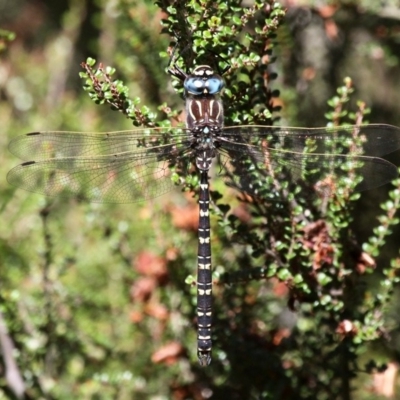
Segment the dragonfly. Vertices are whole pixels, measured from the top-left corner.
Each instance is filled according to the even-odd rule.
[[[171,167],[179,171],[181,175],[196,173],[199,179],[198,194],[199,207],[197,273],[197,352],[199,363],[203,366],[210,365],[212,346],[212,280],[209,173],[216,163],[220,172],[232,177],[236,187],[254,196],[261,194],[269,182],[267,177],[275,173],[275,180],[290,179],[295,182],[308,179],[319,194],[332,196],[336,189],[333,177],[346,178],[355,191],[362,191],[385,184],[398,176],[397,167],[380,157],[400,148],[400,128],[384,124],[338,127],[304,128],[251,125],[224,127],[224,109],[221,97],[225,84],[222,75],[207,64],[196,66],[190,74],[174,64],[169,66],[169,73],[183,83],[185,97],[186,127],[167,127],[140,128],[127,131],[95,133],[49,131],[33,132],[11,139],[9,150],[24,162],[11,170],[6,177],[11,185],[49,196],[73,196],[92,202],[124,203],[145,201],[167,192],[176,186],[175,180],[171,179]],[[254,171],[259,171],[267,178],[254,180]],[[279,194],[279,187],[268,188],[274,196]]]

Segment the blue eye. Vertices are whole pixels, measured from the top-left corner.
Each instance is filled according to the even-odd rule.
[[[203,94],[205,86],[205,81],[201,78],[191,76],[193,77],[189,77],[185,80],[184,85],[185,90],[192,94],[196,95],[200,95]]]
[[[194,76],[189,76],[184,83],[184,87],[186,91],[194,95],[208,94],[212,95],[216,94],[220,92],[224,86],[224,82],[219,76],[215,76],[207,78]]]
[[[206,80],[205,85],[207,88],[209,94],[214,94],[218,93],[223,89],[224,85],[224,81],[219,77],[213,77]]]

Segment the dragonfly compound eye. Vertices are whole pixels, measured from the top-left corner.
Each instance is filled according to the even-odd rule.
[[[224,81],[221,77],[217,75],[209,76],[196,76],[192,75],[187,78],[184,83],[184,87],[187,92],[193,95],[215,95],[219,93],[223,89],[224,85]]]
[[[224,81],[218,76],[213,76],[215,77],[208,78],[205,83],[205,85],[207,89],[209,94],[213,95],[218,93],[223,89],[224,85]]]

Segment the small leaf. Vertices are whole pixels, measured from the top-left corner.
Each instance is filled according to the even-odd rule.
[[[91,67],[92,67],[96,64],[96,60],[90,57],[89,56],[86,60],[86,64],[87,64]]]

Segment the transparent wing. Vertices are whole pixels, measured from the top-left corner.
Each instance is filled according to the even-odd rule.
[[[177,128],[146,128],[136,130],[102,133],[66,132],[57,131],[35,132],[30,133],[16,137],[10,141],[9,146],[10,152],[22,160],[37,160],[51,158],[80,157],[91,157],[133,152],[138,153],[144,153],[150,148],[165,146],[169,150],[171,144],[180,144],[181,148],[188,139],[188,133],[185,129]]]
[[[228,140],[256,145],[258,145],[260,139],[264,139],[268,141],[268,147],[278,149],[282,149],[292,151],[299,153],[311,152],[316,153],[340,154],[344,151],[348,153],[359,150],[365,156],[381,156],[395,151],[400,149],[400,128],[394,126],[383,124],[372,124],[368,125],[313,128],[281,127],[255,126],[242,126],[228,127],[224,129],[223,136]],[[310,152],[310,143],[316,148]]]
[[[174,133],[154,129],[100,134],[91,134],[71,132],[46,132],[30,134],[15,138],[10,144],[10,150],[23,159],[35,159],[39,161],[27,161],[12,169],[7,176],[9,183],[29,191],[41,193],[48,196],[74,196],[94,202],[105,202],[116,203],[137,202],[158,196],[172,189],[174,185],[169,175],[171,165],[179,166],[182,171],[186,171],[191,159],[190,141],[184,130],[178,129]]]
[[[247,192],[254,193],[267,187],[282,186],[282,182],[290,182],[301,187],[311,187],[324,195],[332,195],[338,188],[340,183],[355,191],[364,191],[384,184],[398,177],[397,168],[389,162],[377,157],[371,157],[364,154],[385,154],[400,148],[400,129],[387,125],[369,125],[362,127],[346,127],[333,130],[328,128],[306,129],[250,126],[227,128],[224,132],[221,145],[223,166],[232,170],[228,175],[235,185]],[[265,180],[259,181],[264,174]]]
[[[51,196],[60,195],[74,195],[94,202],[131,202],[144,200],[161,195],[173,187],[171,180],[166,178],[169,166],[176,165],[184,174],[193,160],[194,154],[190,132],[181,128],[146,128],[127,131],[104,133],[54,132],[35,132],[15,138],[9,144],[10,151],[23,160],[36,160],[26,162],[10,171],[7,178],[10,183],[28,190]],[[225,128],[219,140],[222,164],[235,174],[234,181],[243,190],[253,192],[254,184],[252,177],[259,179],[260,173],[272,180],[283,179],[293,182],[306,181],[312,185],[316,185],[327,194],[335,190],[335,178],[340,177],[346,179],[352,184],[357,183],[356,190],[366,190],[383,184],[397,177],[397,168],[390,163],[375,156],[389,153],[400,148],[400,128],[388,125],[367,125],[362,127],[352,126],[333,128],[308,128],[245,126]],[[266,181],[257,181],[255,185],[266,187]],[[251,173],[258,169],[258,175]]]

